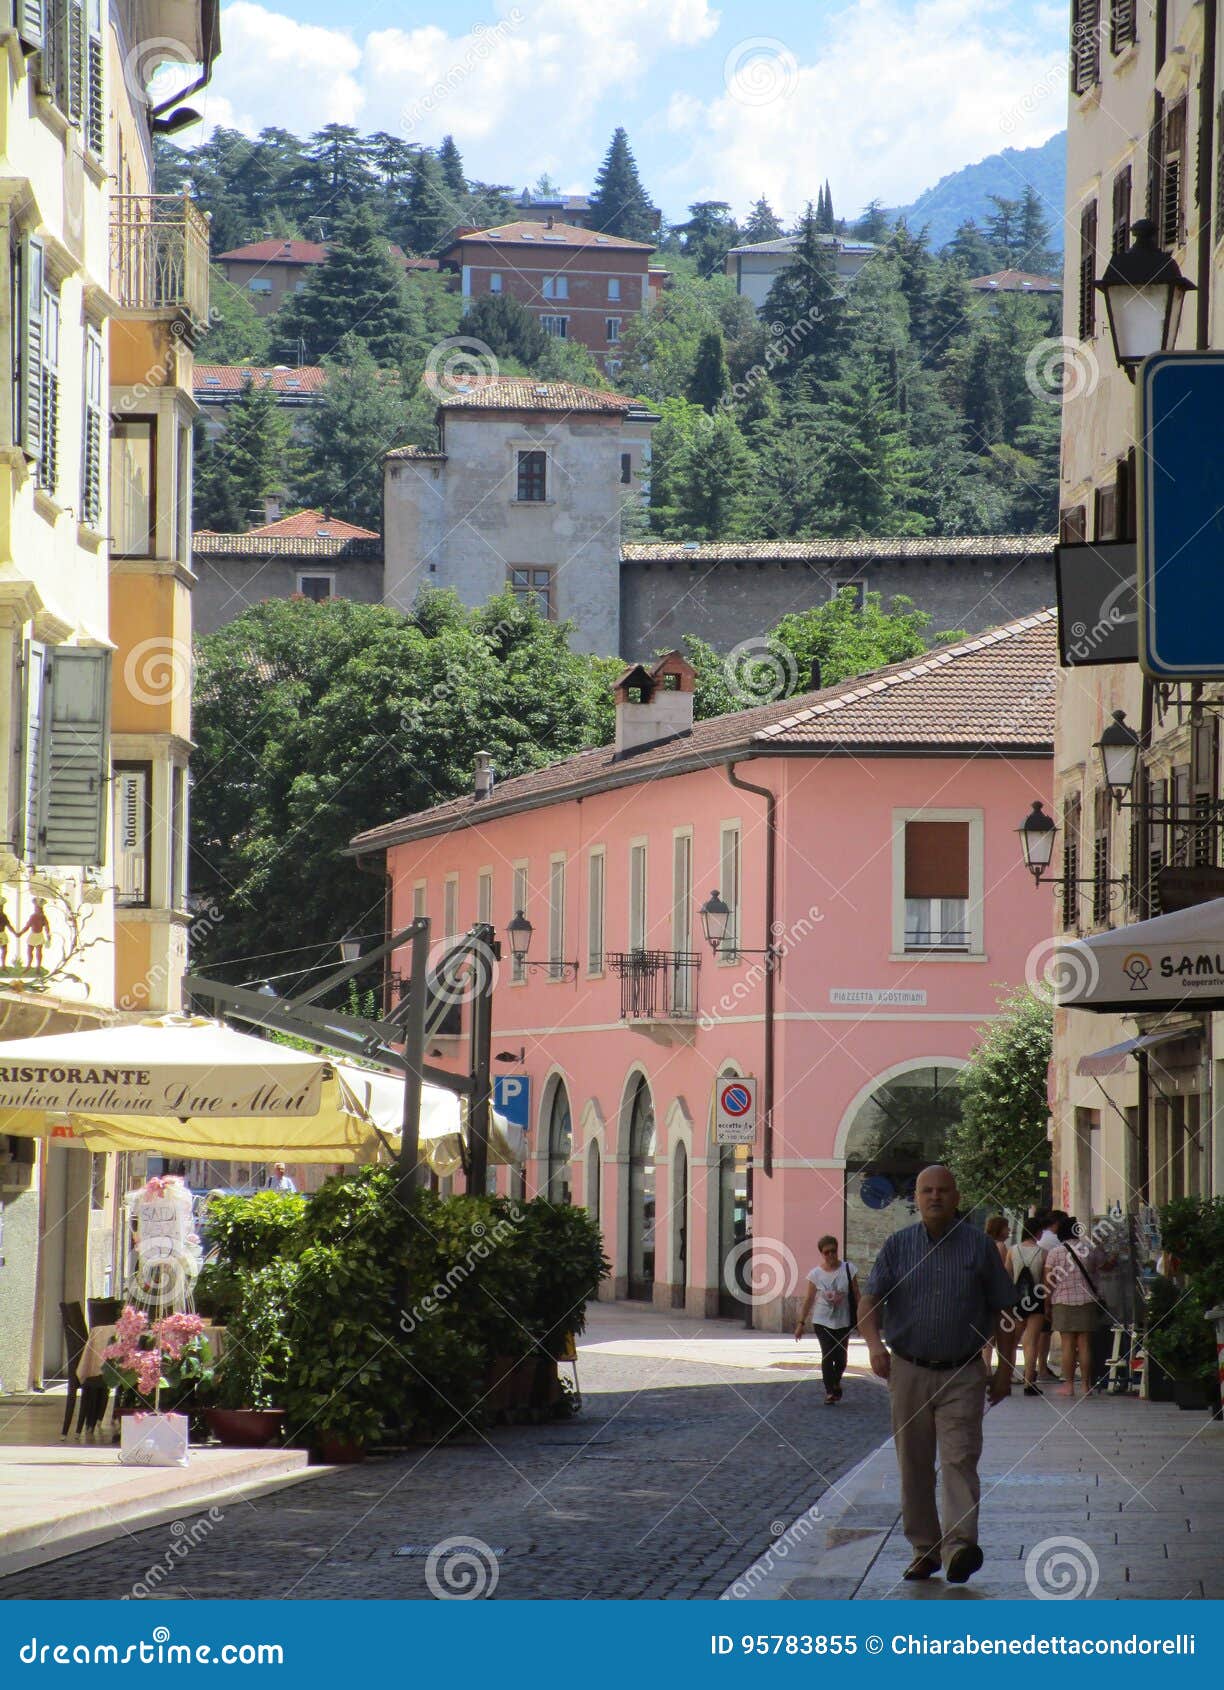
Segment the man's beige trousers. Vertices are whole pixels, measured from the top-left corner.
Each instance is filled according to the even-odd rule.
[[[987,1369],[979,1357],[952,1372],[918,1368],[893,1353],[889,1381],[893,1432],[901,1478],[903,1531],[916,1554],[939,1554],[945,1562],[960,1545],[976,1544],[980,1488],[978,1464],[982,1449]],[[942,1512],[936,1502],[936,1457],[942,1476]]]

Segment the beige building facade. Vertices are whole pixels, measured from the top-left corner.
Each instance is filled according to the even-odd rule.
[[[1136,388],[1116,362],[1098,279],[1139,218],[1155,222],[1158,241],[1196,286],[1183,311],[1177,349],[1224,346],[1224,146],[1219,99],[1224,80],[1215,0],[1158,0],[1152,8],[1109,0],[1075,0],[1073,20],[1066,213],[1068,244],[1063,327],[1068,363],[1064,400],[1060,504],[1063,541],[1134,541],[1138,472]],[[1126,927],[1174,908],[1169,869],[1207,868],[1222,861],[1218,820],[1220,685],[1157,685],[1128,662],[1064,668],[1058,690],[1054,819],[1060,828],[1051,873],[1065,877],[1055,896],[1054,936],[1064,938]],[[1117,1014],[1062,1007],[1057,1011],[1053,1085],[1054,1200],[1083,1220],[1108,1212],[1147,1215],[1174,1196],[1224,1191],[1224,1135],[1219,1104],[1224,1023],[1214,1011]],[[1104,785],[1097,743],[1119,709],[1142,740],[1136,784],[1119,805]],[[1110,1062],[1087,1063],[1094,1051],[1154,1033],[1161,1041]],[[1059,970],[1052,949],[1033,959],[1033,975]],[[1077,567],[1076,554],[1063,552],[1063,571]]]

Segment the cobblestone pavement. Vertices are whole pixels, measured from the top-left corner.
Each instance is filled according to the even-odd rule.
[[[886,1392],[869,1378],[848,1376],[842,1405],[826,1408],[818,1370],[603,1353],[582,1351],[583,1413],[573,1421],[493,1430],[484,1438],[369,1461],[228,1508],[218,1523],[193,1515],[0,1580],[0,1597],[116,1599],[133,1593],[169,1598],[428,1598],[426,1556],[442,1540],[469,1536],[500,1552],[492,1562],[442,1558],[433,1577],[491,1579],[495,1598],[713,1598],[769,1546],[775,1535],[888,1436]]]

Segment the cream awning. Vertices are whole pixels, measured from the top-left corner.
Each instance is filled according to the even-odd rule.
[[[1224,899],[1216,899],[1187,909],[1058,945],[1053,972],[1055,1002],[1060,1006],[1141,1015],[1172,1010],[1224,1007]]]

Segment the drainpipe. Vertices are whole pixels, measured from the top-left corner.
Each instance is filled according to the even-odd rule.
[[[1210,184],[1213,178],[1214,145],[1213,136],[1215,97],[1215,69],[1217,18],[1217,0],[1204,0],[1204,29],[1199,93],[1200,101],[1197,180],[1201,188],[1206,187],[1204,202],[1199,205],[1200,221],[1198,243],[1197,347],[1204,350],[1210,346],[1210,324],[1213,224]]]
[[[763,1137],[763,1171],[766,1178],[773,1178],[773,1136],[775,977],[778,964],[772,951],[767,955],[764,991],[764,1063],[762,1086],[764,1128]],[[768,837],[765,878],[765,932],[767,945],[773,946],[776,907],[777,797],[771,789],[748,782],[737,775],[736,764],[726,766],[727,777],[732,787],[765,798]]]

